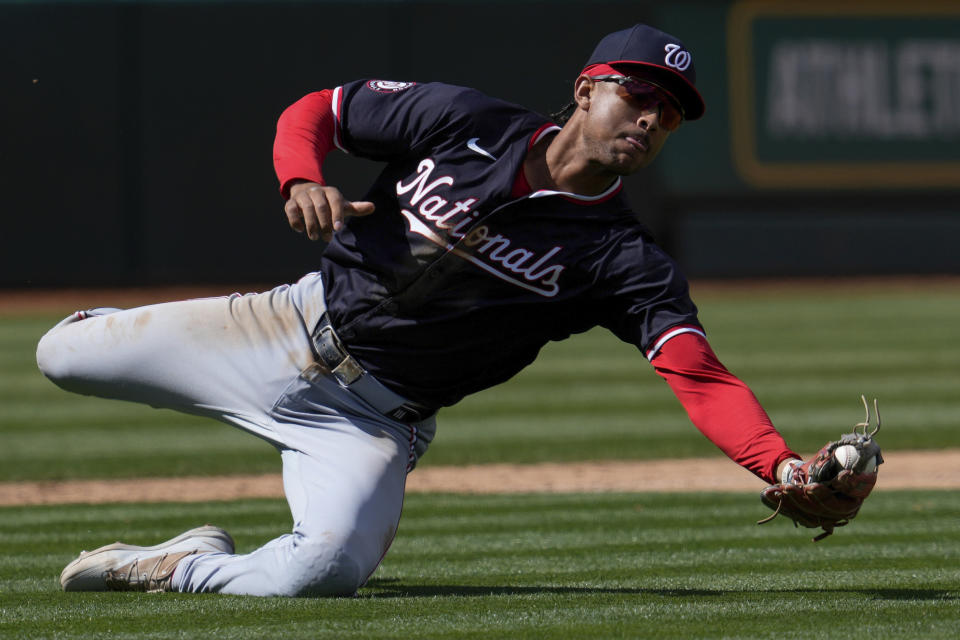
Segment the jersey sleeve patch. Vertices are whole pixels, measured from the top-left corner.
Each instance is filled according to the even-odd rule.
[[[405,90],[415,85],[415,82],[392,81],[386,80],[374,79],[368,81],[365,86],[372,91],[379,93],[397,93]]]

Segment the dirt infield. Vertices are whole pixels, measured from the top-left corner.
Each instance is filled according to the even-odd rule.
[[[407,492],[451,492],[469,494],[548,492],[661,491],[692,492],[725,491],[759,491],[765,484],[724,458],[678,460],[520,465],[484,465],[460,467],[429,467],[415,471],[408,477]],[[276,498],[284,496],[279,474],[249,476],[199,477],[48,482],[0,483],[0,506],[82,503],[158,502],[193,502],[257,498]],[[890,453],[880,471],[877,489],[960,489],[960,450],[898,452]]]
[[[258,284],[240,285],[153,286],[147,287],[42,289],[0,290],[0,314],[13,315],[28,313],[60,312],[68,314],[76,310],[94,308],[100,306],[117,306],[125,308],[170,301],[227,295],[237,291],[241,293],[268,290],[272,285]]]

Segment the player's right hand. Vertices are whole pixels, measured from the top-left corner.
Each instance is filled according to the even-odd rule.
[[[290,197],[285,204],[284,208],[290,227],[301,233],[305,232],[310,239],[315,241],[320,239],[329,242],[348,216],[365,216],[374,212],[376,206],[370,201],[347,201],[338,188],[307,181],[302,181],[294,184],[290,189]]]

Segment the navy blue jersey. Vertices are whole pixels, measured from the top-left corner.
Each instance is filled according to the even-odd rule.
[[[350,218],[327,248],[321,260],[330,317],[347,349],[382,382],[405,397],[433,407],[450,406],[466,395],[507,380],[535,359],[542,345],[600,325],[646,352],[668,328],[698,324],[685,280],[674,261],[653,242],[624,199],[619,178],[604,194],[592,197],[542,190],[517,198],[510,194],[527,152],[536,140],[557,130],[545,117],[470,89],[442,84],[395,83],[375,80],[353,82],[335,90],[336,144],[351,154],[388,163],[365,198],[376,204],[374,215]]]

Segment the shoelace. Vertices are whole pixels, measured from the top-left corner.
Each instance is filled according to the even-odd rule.
[[[141,560],[138,558],[133,561],[125,573],[119,575],[113,571],[108,571],[105,576],[105,581],[109,589],[118,590],[140,591],[145,592],[163,589],[162,582],[168,581],[171,577],[159,578],[157,576],[164,561],[170,553],[163,553],[156,562],[148,574],[141,574],[139,568]]]

